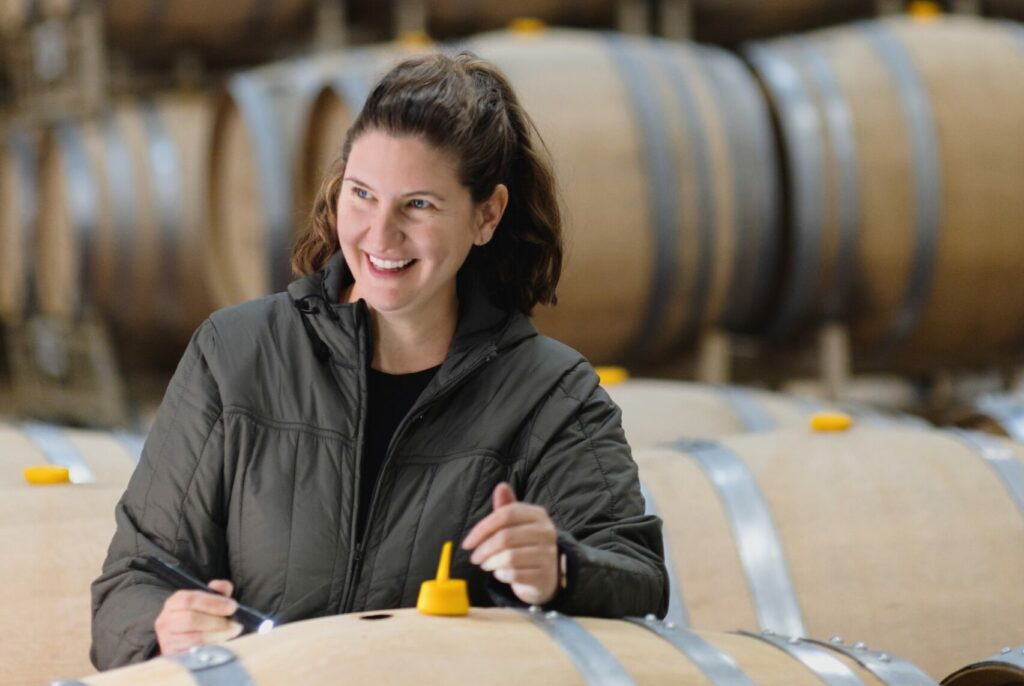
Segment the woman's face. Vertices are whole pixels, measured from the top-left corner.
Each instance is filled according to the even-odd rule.
[[[500,184],[491,199],[474,205],[469,190],[457,179],[455,159],[416,136],[394,136],[370,129],[353,142],[337,202],[337,230],[342,251],[356,282],[349,300],[363,299],[378,313],[405,316],[437,313],[455,304],[455,277],[473,245],[482,245],[489,241],[505,207],[508,191]]]

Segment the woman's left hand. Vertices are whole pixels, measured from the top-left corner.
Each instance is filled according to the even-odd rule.
[[[558,556],[556,527],[543,507],[517,501],[509,483],[503,482],[496,486],[492,496],[494,511],[475,525],[461,544],[464,549],[475,549],[470,559],[472,563],[493,574],[497,580],[511,585],[512,590],[521,601],[533,605],[542,605],[554,599],[558,585]]]

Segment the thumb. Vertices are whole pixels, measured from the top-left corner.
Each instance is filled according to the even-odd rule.
[[[516,502],[515,494],[507,482],[501,482],[494,489],[492,497],[493,509],[496,510],[505,506]]]

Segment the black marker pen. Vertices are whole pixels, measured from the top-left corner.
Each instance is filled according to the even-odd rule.
[[[154,556],[145,556],[141,562],[135,559],[131,560],[129,567],[141,571],[151,572],[176,589],[185,590],[198,590],[221,595],[211,588],[177,566],[171,565]],[[230,619],[240,623],[246,632],[264,633],[274,628],[275,622],[268,616],[254,609],[239,603],[237,609]]]

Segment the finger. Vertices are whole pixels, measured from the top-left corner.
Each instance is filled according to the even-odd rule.
[[[226,597],[231,597],[233,594],[233,585],[231,581],[222,579],[217,579],[209,582],[210,588],[222,595]]]
[[[532,522],[547,516],[546,512],[541,508],[523,503],[514,503],[493,512],[476,524],[461,544],[464,549],[472,549],[501,529],[511,526]]]
[[[522,569],[515,569],[501,568],[494,571],[493,575],[497,580],[507,584],[512,584],[529,586],[538,591],[542,585],[548,584],[550,577],[549,573],[541,569],[536,568]]]
[[[493,509],[497,510],[505,506],[516,502],[515,494],[508,483],[503,481],[496,486],[492,494],[492,501]]]
[[[177,591],[166,602],[164,608],[168,610],[181,611],[194,611],[223,617],[232,615],[237,610],[238,604],[235,600],[219,595],[202,591]]]
[[[197,632],[219,632],[228,630],[231,622],[228,618],[194,611],[179,610],[166,612],[166,616],[160,618],[159,630],[171,634],[181,634]]]
[[[477,564],[503,550],[527,546],[554,546],[557,541],[557,533],[553,526],[547,526],[543,523],[535,522],[507,527],[498,531],[477,546],[470,558],[471,563]]]
[[[503,550],[487,558],[480,564],[480,568],[485,571],[492,571],[502,568],[516,569],[521,568],[555,568],[557,561],[557,548],[553,546],[529,546],[527,547],[511,548]]]
[[[231,621],[227,628],[220,631],[204,631],[202,634],[202,642],[206,644],[221,643],[239,636],[243,632],[243,627],[240,623]]]

